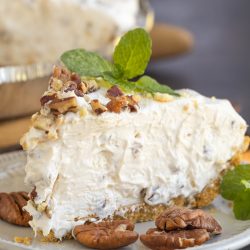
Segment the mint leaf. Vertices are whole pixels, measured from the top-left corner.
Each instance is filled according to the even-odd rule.
[[[250,189],[250,180],[246,181],[248,180],[241,180],[241,182],[245,187],[246,189]]]
[[[135,83],[137,88],[139,88],[146,92],[153,93],[151,94],[159,92],[160,93],[166,93],[172,95],[178,96],[180,95],[168,86],[160,84],[154,79],[148,76],[143,76]]]
[[[75,49],[66,52],[62,54],[61,59],[61,60],[70,71],[78,73],[81,76],[87,76],[96,77],[101,76],[103,72],[112,70],[112,64],[97,54],[93,52],[89,52],[83,49]]]
[[[128,81],[123,79],[117,79],[113,76],[112,72],[104,72],[103,75],[103,79],[112,85],[117,85],[125,92],[138,92],[134,83]]]
[[[234,206],[233,210],[236,218],[242,220],[250,220],[250,165],[240,165],[236,167],[235,168],[235,169],[227,172],[223,178],[223,180],[221,184],[221,194],[225,199],[232,200],[234,204]]]
[[[181,96],[166,85],[162,85],[152,78],[148,76],[142,76],[139,80],[134,82],[129,80],[144,73],[151,55],[151,49],[152,43],[149,34],[144,29],[138,28],[126,33],[121,39],[115,50],[113,58],[114,60],[114,64],[109,62],[94,52],[88,52],[83,49],[76,49],[65,52],[61,57],[61,60],[69,70],[77,73],[82,77],[102,77],[103,80],[99,80],[98,83],[107,89],[113,85],[118,85],[123,91],[128,92],[150,93],[152,95],[157,92],[171,94],[169,95]]]
[[[245,187],[242,183],[242,180],[250,180],[250,165],[241,165],[236,167],[234,168],[236,169],[227,172],[223,178],[223,180],[221,184],[221,194],[225,199],[232,200],[236,199],[238,195],[245,191]]]
[[[144,74],[145,70],[147,66],[151,56],[151,52],[152,42],[149,35],[143,28],[138,28],[133,30],[126,33],[121,39],[118,45],[116,46],[113,57],[114,63],[115,65],[119,65],[123,72],[123,78],[127,79],[131,79],[137,76]]]
[[[240,194],[238,198],[234,201],[234,207],[233,209],[236,219],[243,220],[250,220],[250,190],[248,190]]]

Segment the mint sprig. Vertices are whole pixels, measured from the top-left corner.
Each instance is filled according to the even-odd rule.
[[[114,64],[119,66],[122,71],[122,77],[126,79],[131,79],[138,76],[143,75],[146,69],[150,59],[152,51],[151,49],[152,45],[152,42],[148,33],[144,30],[138,27],[137,29],[127,32],[121,39],[118,45],[116,46],[113,57]]]
[[[233,209],[236,218],[240,220],[250,220],[250,165],[240,165],[236,167],[235,168],[235,169],[227,172],[223,178],[223,180],[221,184],[221,194],[225,199],[233,201],[234,206]]]
[[[83,49],[78,49],[67,51],[61,56],[61,60],[69,70],[77,73],[82,77],[102,77],[106,83],[102,85],[106,87],[109,86],[118,85],[123,91],[128,92],[150,93],[152,95],[157,92],[170,94],[171,95],[178,96],[180,95],[168,86],[159,84],[156,80],[148,76],[143,76],[136,81],[131,80],[136,77],[143,75],[147,67],[152,51],[151,52],[152,42],[148,33],[143,28],[138,28],[126,33],[120,40],[114,51],[113,62],[115,63],[111,63],[96,53],[87,51]]]
[[[87,50],[81,49],[76,49],[68,51],[67,51],[62,54],[61,59],[61,60],[66,66],[70,71],[78,73],[81,76],[95,77],[102,76],[102,73],[107,71],[111,71],[113,67],[111,63],[106,60],[99,55],[95,53],[86,51]]]

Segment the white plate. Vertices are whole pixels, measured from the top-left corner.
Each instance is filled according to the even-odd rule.
[[[220,222],[223,228],[223,233],[219,236],[215,237],[202,246],[191,248],[194,250],[202,249],[203,250],[229,250],[238,249],[247,245],[250,244],[250,221],[239,221],[235,219],[227,203],[220,196],[213,204],[213,205],[206,209],[210,213]],[[12,242],[15,236],[25,237],[27,236],[33,238],[33,231],[29,228],[24,228],[16,226],[0,221],[0,249],[9,249],[13,250],[22,249],[34,249],[38,250],[43,249],[55,250],[53,249],[75,250],[86,249],[75,241],[73,240],[64,241],[61,243],[43,243],[36,239],[33,240],[32,245],[26,246]],[[26,190],[23,181],[24,175],[25,155],[22,151],[21,151],[0,155],[0,192],[7,191],[5,192]],[[138,223],[135,230],[139,233],[143,233],[149,228],[154,226],[153,222],[149,222],[145,223]],[[138,249],[142,250],[147,249],[138,240],[136,243],[123,249],[130,250]]]

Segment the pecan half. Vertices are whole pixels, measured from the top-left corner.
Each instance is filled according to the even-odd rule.
[[[77,110],[77,101],[75,97],[67,97],[69,98],[57,99],[53,100],[50,104],[49,102],[49,107],[53,113],[57,115],[58,114],[63,114],[67,112],[76,112]]]
[[[220,234],[222,230],[222,229],[218,222],[210,215],[204,212],[204,211],[200,209],[192,210],[187,208],[183,208],[174,206],[167,209],[157,218],[155,223],[158,229],[169,231],[177,229],[186,229],[184,228],[193,229],[205,229],[209,232],[215,234]]]
[[[121,247],[129,245],[135,242],[138,238],[138,234],[133,231],[135,225],[126,220],[118,220],[116,221],[111,221],[101,222],[97,224],[94,223],[77,226],[75,227],[73,232],[77,240],[82,244],[90,248],[103,249],[112,249]]]
[[[166,250],[183,249],[188,247],[192,247],[196,245],[200,245],[202,244],[210,238],[209,234],[205,229],[183,230],[172,231],[170,232],[161,231],[158,229],[150,229],[146,232],[147,233],[140,236],[140,239],[143,244],[148,247],[155,250]]]
[[[95,99],[90,102],[92,103],[90,103],[93,110],[97,115],[99,115],[107,111],[107,108],[98,101],[100,100]]]
[[[24,226],[28,227],[29,226],[28,222],[32,219],[28,212],[24,211],[23,212],[23,207],[26,206],[27,202],[29,199],[28,194],[25,192],[14,192],[10,193],[0,193],[0,217],[1,219],[10,223],[15,224],[20,226]]]

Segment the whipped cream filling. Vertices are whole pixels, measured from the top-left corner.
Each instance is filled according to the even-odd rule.
[[[45,236],[52,230],[57,238],[61,238],[77,224],[82,224],[89,216],[94,214],[101,219],[113,214],[119,207],[136,205],[144,201],[151,206],[162,203],[167,204],[171,198],[181,195],[188,197],[200,192],[208,184],[227,166],[228,162],[242,147],[247,126],[245,121],[238,115],[228,101],[205,97],[191,90],[181,90],[182,97],[166,103],[157,102],[151,99],[143,98],[139,103],[140,108],[136,114],[125,111],[119,114],[107,112],[98,116],[93,113],[89,103],[90,99],[97,99],[104,104],[109,100],[104,96],[105,90],[101,89],[84,97],[78,97],[78,104],[88,110],[88,114],[82,117],[74,113],[67,113],[64,118],[64,122],[58,129],[58,139],[39,143],[31,147],[28,151],[28,159],[26,167],[26,183],[32,187],[36,186],[37,196],[34,202],[29,202],[26,208],[34,218],[30,223],[35,231],[42,231]],[[32,128],[25,138],[28,143],[39,136],[39,130]],[[48,207],[43,211],[38,209],[37,204],[44,204]]]

